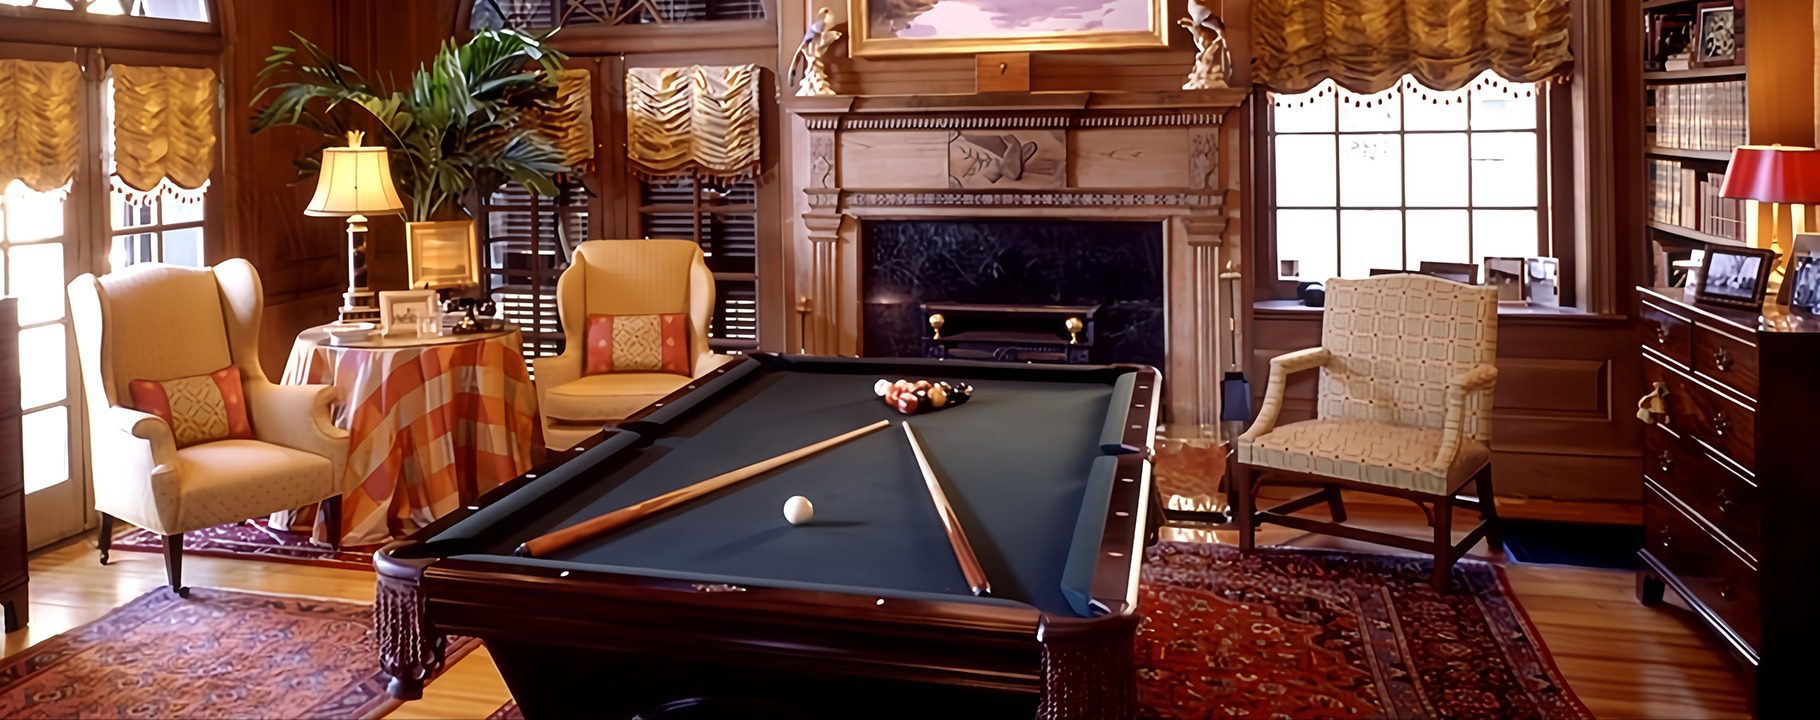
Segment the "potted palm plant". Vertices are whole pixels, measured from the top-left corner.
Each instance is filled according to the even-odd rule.
[[[275,46],[260,74],[252,130],[254,134],[276,126],[296,126],[321,134],[326,146],[336,144],[351,130],[373,127],[368,135],[390,149],[393,179],[406,201],[407,235],[412,247],[450,247],[450,242],[472,244],[474,227],[462,198],[471,192],[483,198],[511,181],[545,197],[556,194],[555,174],[568,171],[544,120],[556,111],[557,74],[565,57],[538,37],[508,29],[479,31],[465,43],[446,41],[431,62],[415,71],[407,88],[391,89],[378,86],[307,39],[293,33],[298,47]],[[319,152],[295,161],[304,176],[316,174]],[[467,258],[468,273],[477,279],[478,258]]]

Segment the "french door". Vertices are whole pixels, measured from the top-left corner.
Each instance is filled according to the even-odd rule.
[[[82,531],[89,505],[87,489],[79,386],[65,287],[78,271],[77,215],[74,195],[63,191],[35,192],[16,182],[0,191],[0,261],[5,295],[18,299],[21,422],[28,545],[35,548]]]

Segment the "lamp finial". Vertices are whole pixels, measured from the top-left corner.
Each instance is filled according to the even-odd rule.
[[[348,143],[348,147],[357,148],[362,146],[364,135],[364,131],[355,130],[351,130],[346,133]]]

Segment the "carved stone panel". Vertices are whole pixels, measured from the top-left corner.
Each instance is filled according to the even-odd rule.
[[[1064,132],[1059,130],[1020,130],[1003,132],[991,131],[951,131],[948,143],[948,174],[950,188],[1061,188],[1065,185],[1067,150]]]

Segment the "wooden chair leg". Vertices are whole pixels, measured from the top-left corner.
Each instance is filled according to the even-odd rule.
[[[329,534],[329,543],[332,550],[340,551],[343,531],[341,523],[342,496],[337,495],[321,501],[319,507]]]
[[[1454,556],[1452,552],[1452,518],[1453,500],[1451,496],[1441,498],[1434,503],[1433,522],[1434,538],[1434,561],[1433,584],[1437,591],[1445,592],[1448,588],[1450,571],[1453,564]]]
[[[1255,494],[1257,487],[1254,481],[1253,473],[1235,462],[1229,467],[1231,480],[1229,487],[1232,509],[1236,516],[1239,532],[1239,548],[1241,552],[1251,552],[1255,547],[1256,514],[1255,509]]]
[[[1325,489],[1326,501],[1333,523],[1343,523],[1348,519],[1340,489],[1336,486],[1330,486]]]
[[[1487,464],[1475,478],[1475,491],[1479,499],[1481,521],[1486,524],[1486,532],[1485,536],[1488,548],[1495,552],[1502,551],[1501,536],[1499,532],[1499,519],[1496,512],[1491,465]]]
[[[163,545],[167,575],[169,586],[178,596],[188,598],[189,590],[181,584],[183,533],[178,533],[163,536]]]
[[[1652,572],[1646,570],[1637,574],[1636,581],[1636,596],[1639,603],[1646,605],[1660,605],[1663,601],[1666,588],[1665,582],[1658,576]]]
[[[110,557],[110,551],[113,538],[114,526],[114,517],[104,513],[99,513],[99,526],[97,538],[97,544],[99,552],[99,564],[104,566],[108,564]]]

